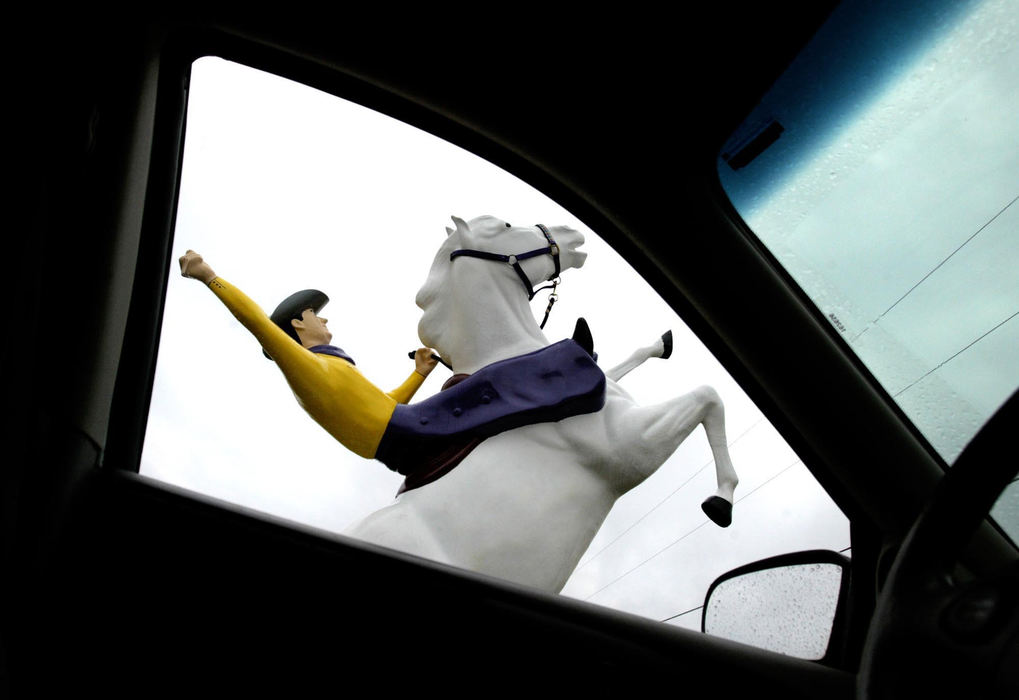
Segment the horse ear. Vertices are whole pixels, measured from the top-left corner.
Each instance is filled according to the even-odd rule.
[[[451,216],[455,229],[446,228],[448,236],[449,237],[455,234],[459,235],[459,245],[462,247],[470,247],[472,239],[470,226],[462,219],[455,216]]]
[[[470,233],[470,228],[466,222],[461,218],[455,216],[451,216],[451,218],[454,223],[456,227],[456,231],[462,235]]]

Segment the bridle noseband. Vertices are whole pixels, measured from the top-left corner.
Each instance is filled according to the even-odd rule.
[[[548,287],[535,290],[533,285],[520,265],[520,261],[546,254],[552,255],[556,271],[545,281],[552,281],[560,276],[560,267],[559,248],[549,231],[544,225],[537,223],[537,227],[545,237],[549,244],[549,246],[514,255],[506,255],[469,249],[460,249],[453,251],[450,255],[450,260],[464,256],[499,262],[504,262],[511,265],[523,284],[530,300],[540,291]]]
[[[503,262],[511,265],[522,283],[528,296],[528,301],[532,300],[537,293],[546,289],[552,289],[549,298],[549,302],[540,328],[544,328],[553,305],[557,300],[556,288],[560,282],[559,276],[561,271],[560,256],[560,249],[546,226],[540,224],[535,224],[547,240],[548,246],[523,253],[506,255],[470,249],[459,249],[450,253],[450,260],[463,256],[498,262]],[[536,289],[520,265],[521,261],[546,254],[551,255],[554,263],[554,273],[546,280],[553,283]]]

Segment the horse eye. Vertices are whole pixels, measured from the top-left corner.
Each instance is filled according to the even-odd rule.
[[[509,223],[505,223],[505,226],[508,228],[512,227],[511,226],[511,224]]]

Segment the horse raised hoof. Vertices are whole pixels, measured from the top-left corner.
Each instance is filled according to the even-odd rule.
[[[732,521],[732,512],[733,506],[730,502],[719,496],[715,495],[710,497],[701,504],[702,509],[709,518],[717,525],[724,528],[729,526]]]
[[[661,338],[663,345],[663,351],[659,358],[663,359],[668,359],[671,355],[673,351],[673,334],[671,329],[662,334]]]

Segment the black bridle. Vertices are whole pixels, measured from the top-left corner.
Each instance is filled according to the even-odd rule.
[[[511,265],[524,286],[530,302],[538,292],[548,289],[552,290],[543,320],[539,327],[543,329],[548,319],[552,307],[557,300],[556,288],[560,282],[559,276],[561,271],[560,258],[560,249],[547,228],[541,224],[536,224],[538,228],[547,240],[548,246],[523,253],[507,255],[468,249],[461,249],[453,251],[450,255],[450,260],[463,256],[504,263]],[[520,265],[521,261],[547,254],[552,256],[555,269],[554,273],[546,280],[553,283],[536,289]]]

